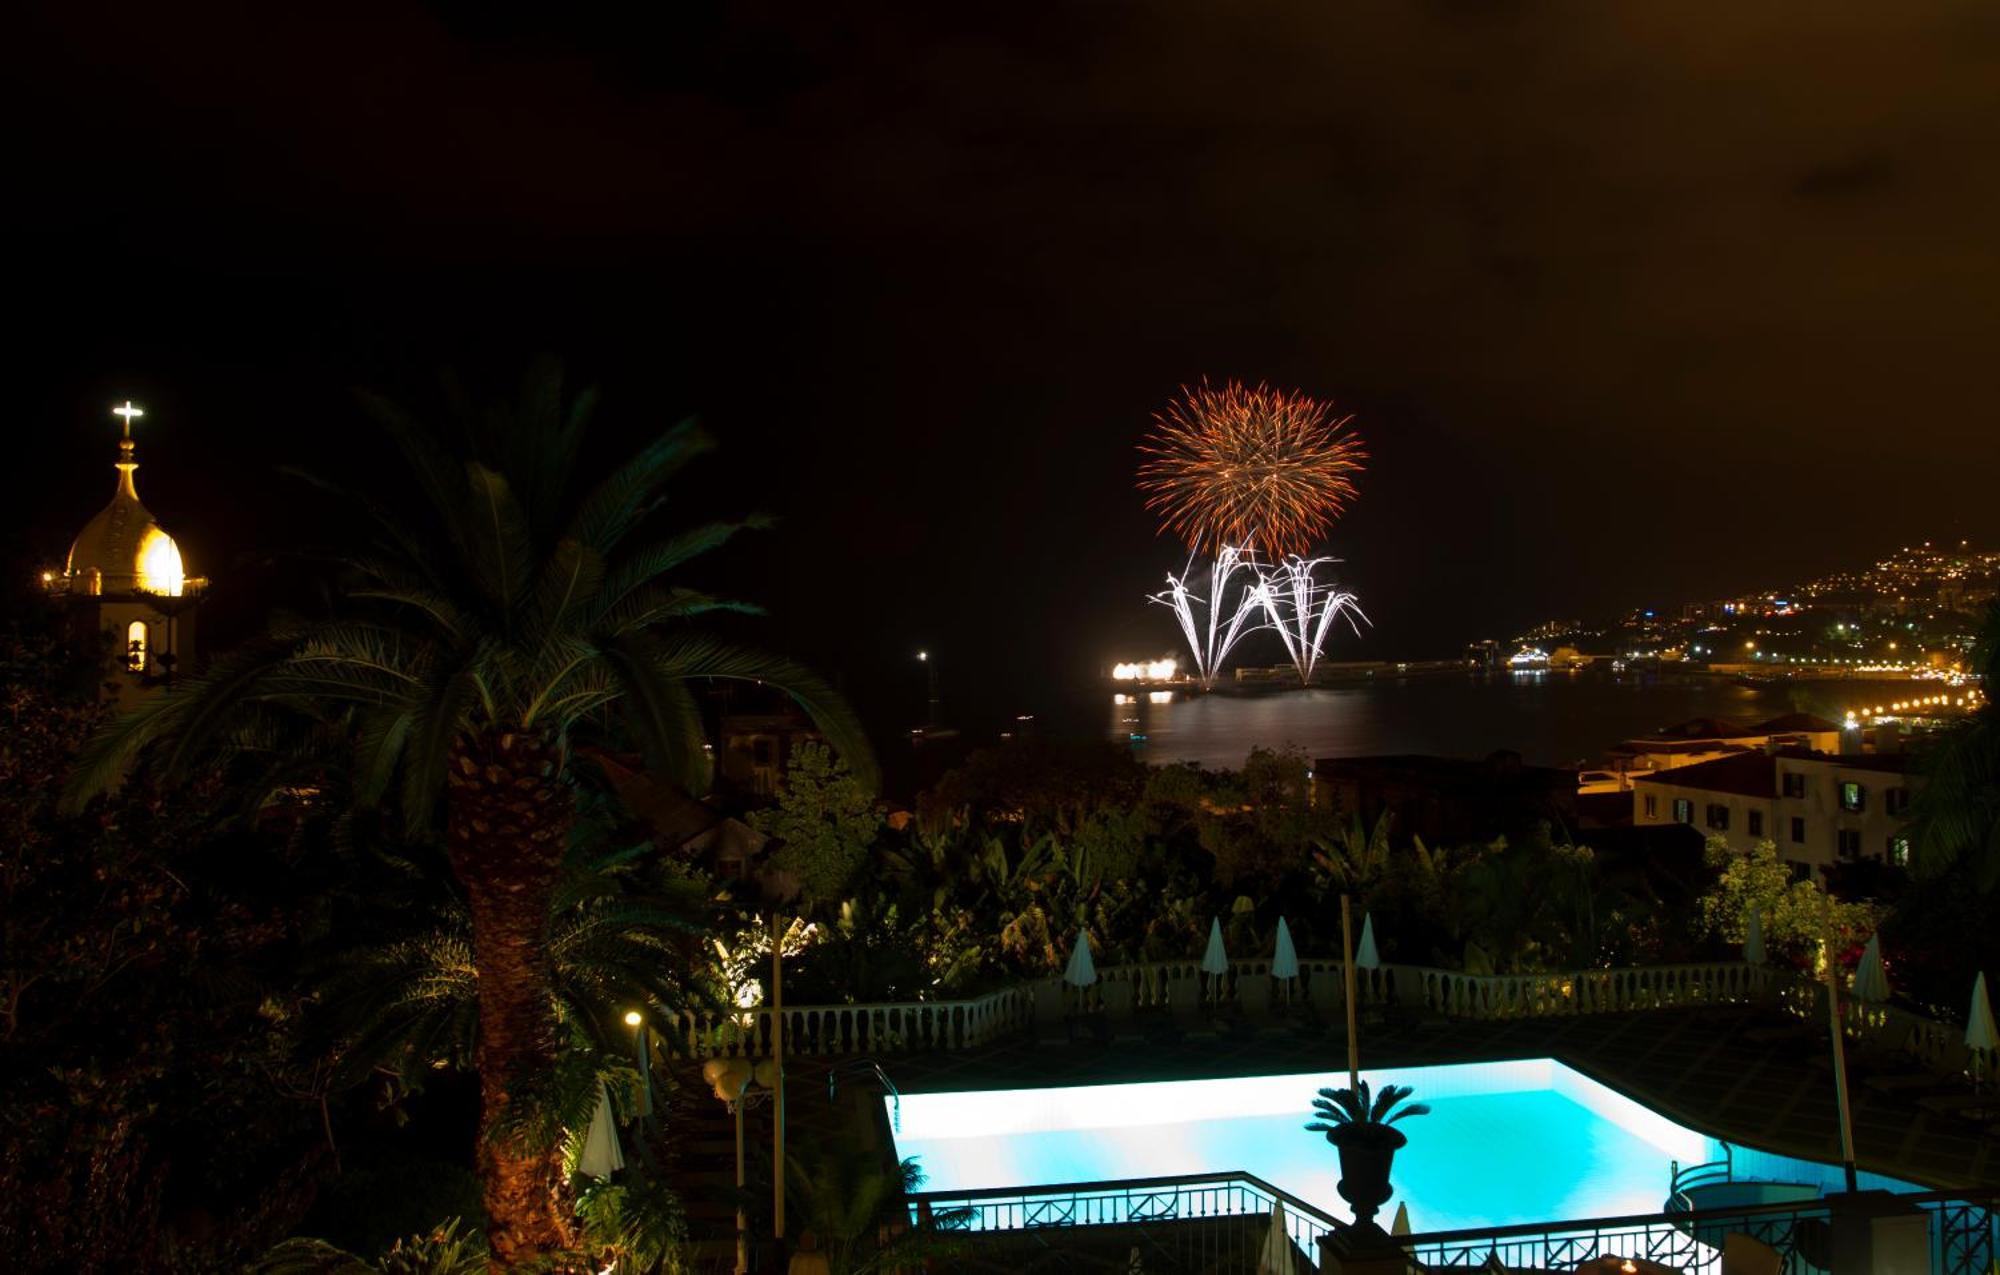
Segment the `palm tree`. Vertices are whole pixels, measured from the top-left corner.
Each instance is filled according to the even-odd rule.
[[[714,1007],[715,999],[698,970],[715,927],[707,892],[649,868],[644,845],[630,846],[610,836],[598,799],[587,799],[551,908],[547,940],[549,988],[565,1053],[607,1058],[630,1054],[631,1040],[621,1015],[635,1008],[655,1023],[691,1006]],[[418,1077],[435,1065],[468,1065],[478,1054],[478,980],[470,918],[460,893],[424,870],[414,848],[401,856],[378,849],[369,857],[392,864],[399,889],[371,892],[366,902],[381,909],[384,932],[360,943],[339,935],[315,966],[324,971],[316,980],[317,1028],[339,1060],[337,1080],[352,1083],[381,1072]]]
[[[422,491],[422,518],[405,518],[381,501],[350,495],[373,526],[372,540],[344,558],[349,580],[334,618],[285,628],[117,721],[80,758],[66,796],[73,806],[112,786],[143,751],[163,773],[188,772],[240,718],[285,708],[322,718],[341,713],[352,729],[357,795],[371,801],[396,793],[411,830],[441,829],[445,856],[464,897],[476,978],[482,1117],[477,1160],[496,1262],[507,1266],[562,1248],[569,1232],[559,1147],[538,1142],[521,1110],[553,1073],[559,1036],[552,992],[549,924],[576,809],[569,768],[573,735],[621,729],[642,746],[650,767],[696,791],[708,783],[701,717],[690,683],[715,678],[761,682],[789,693],[864,782],[874,783],[874,762],[857,719],[826,683],[794,662],[731,644],[696,626],[710,612],[754,609],[669,583],[671,572],[762,519],[710,523],[652,541],[633,538],[662,503],[665,482],[713,442],[690,421],[666,430],[576,498],[571,497],[571,468],[597,396],[565,396],[560,366],[545,359],[529,370],[519,401],[460,415],[467,457],[459,459],[399,405],[368,395],[361,402],[393,438]]]
[[[799,1212],[801,1248],[822,1254],[829,1275],[873,1275],[877,1272],[917,1268],[932,1259],[962,1256],[965,1230],[973,1219],[973,1208],[957,1208],[928,1212],[912,1227],[906,1196],[920,1188],[924,1177],[917,1158],[906,1158],[892,1168],[885,1166],[878,1151],[837,1142],[824,1143],[812,1157],[794,1159],[786,1165]]]
[[[2000,884],[2000,705],[1992,697],[1994,686],[2000,686],[2000,603],[1994,603],[1983,622],[1969,662],[1987,696],[1971,714],[1938,737],[1923,759],[1922,769],[1927,781],[1913,802],[1912,844],[1918,869],[1930,876],[1961,868],[1968,871],[1980,890],[1989,893]]]

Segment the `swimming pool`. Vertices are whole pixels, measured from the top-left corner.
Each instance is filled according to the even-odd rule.
[[[1337,1152],[1305,1128],[1316,1089],[1347,1083],[1343,1072],[1059,1088],[904,1095],[900,1101],[898,1155],[919,1157],[927,1190],[948,1192],[1244,1170],[1344,1220],[1352,1215],[1336,1192]],[[1685,1166],[1722,1159],[1722,1143],[1678,1124],[1551,1058],[1363,1072],[1370,1084],[1412,1085],[1433,1113],[1399,1122],[1410,1143],[1395,1157],[1392,1198],[1379,1219],[1386,1224],[1400,1201],[1418,1232],[1661,1212],[1674,1160]],[[1816,1184],[1829,1191],[1843,1189],[1839,1167],[1736,1147],[1733,1159],[1737,1178]],[[1860,1185],[1907,1192],[1925,1188],[1864,1172]]]

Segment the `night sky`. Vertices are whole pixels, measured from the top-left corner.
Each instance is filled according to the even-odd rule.
[[[499,385],[542,349],[606,389],[606,448],[687,413],[709,421],[726,446],[685,485],[686,517],[761,507],[785,521],[710,570],[775,611],[759,632],[841,676],[885,735],[921,712],[915,648],[938,650],[957,717],[1044,710],[1106,663],[1169,649],[1170,619],[1141,600],[1180,559],[1131,490],[1137,436],[1180,383],[1234,376],[1312,391],[1355,413],[1375,459],[1332,543],[1377,627],[1334,655],[1433,655],[1543,619],[1786,582],[1929,536],[2000,543],[1993,377],[2000,309],[2000,11],[1978,2],[1206,4],[661,5],[638,21],[613,4],[100,5],[68,1],[8,20],[8,304],[16,319],[5,522],[14,557],[53,556],[109,495],[114,401],[143,404],[141,493],[206,573],[254,579],[248,560],[309,535],[312,506],[272,473],[279,461],[346,473],[382,455],[347,394],[358,383],[423,402],[442,366]]]

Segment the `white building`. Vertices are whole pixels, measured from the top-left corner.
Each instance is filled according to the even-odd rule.
[[[1904,755],[1847,755],[1776,749],[1736,754],[1640,778],[1633,784],[1634,825],[1684,823],[1724,840],[1739,852],[1767,839],[1797,871],[1823,871],[1830,865],[1874,857],[1902,867],[1908,861],[1907,812],[1913,782]]]

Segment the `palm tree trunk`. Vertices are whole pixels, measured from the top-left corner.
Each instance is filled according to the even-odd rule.
[[[483,1096],[476,1164],[488,1219],[488,1242],[498,1271],[565,1247],[570,1241],[568,1193],[562,1170],[562,1148],[534,1135],[539,1122],[509,1107],[540,1091],[554,1073],[557,1043],[547,939],[548,917],[574,815],[574,797],[559,778],[554,742],[546,737],[494,730],[455,745],[448,776],[447,847],[450,862],[469,903],[478,994],[477,1066]]]

